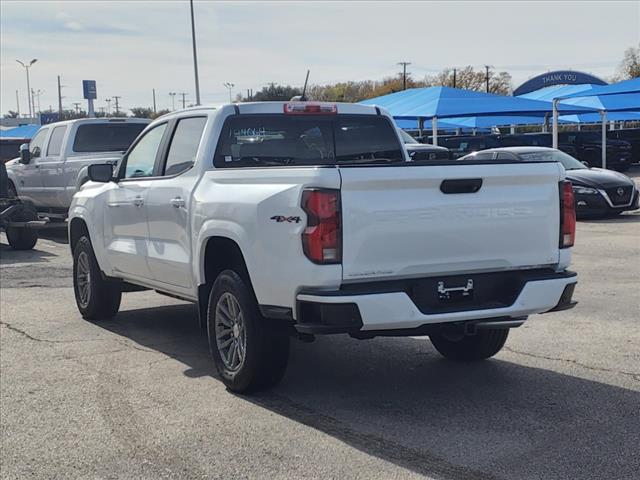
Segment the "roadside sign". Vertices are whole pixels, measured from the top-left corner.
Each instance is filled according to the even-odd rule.
[[[96,80],[82,80],[83,88],[83,94],[85,99],[90,100],[97,99]]]

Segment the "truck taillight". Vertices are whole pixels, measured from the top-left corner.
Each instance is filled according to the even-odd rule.
[[[340,194],[339,190],[323,189],[310,189],[304,191],[302,197],[302,208],[307,216],[307,225],[302,235],[303,251],[308,258],[315,263],[322,264],[331,264],[340,263],[342,259],[341,243],[342,243],[341,227]]]
[[[301,115],[310,114],[337,114],[337,104],[323,103],[299,102],[284,103],[284,113],[287,114]]]
[[[568,181],[560,182],[560,239],[559,244],[560,248],[567,248],[574,245],[576,229],[576,222],[575,201],[572,184]]]

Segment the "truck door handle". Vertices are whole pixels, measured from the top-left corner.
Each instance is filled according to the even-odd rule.
[[[448,194],[474,193],[478,192],[481,188],[483,181],[481,178],[472,178],[468,179],[453,179],[443,180],[440,186],[440,189],[443,193]]]
[[[178,196],[179,197],[172,198],[170,201],[171,204],[176,208],[183,208],[185,205],[185,200],[182,198]]]
[[[141,197],[136,197],[133,201],[132,203],[137,207],[140,207],[144,205],[144,199]]]

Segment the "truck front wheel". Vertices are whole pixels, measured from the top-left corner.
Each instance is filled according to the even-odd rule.
[[[120,284],[103,278],[88,236],[82,236],[77,242],[73,252],[73,278],[74,290],[77,306],[83,318],[89,320],[100,320],[112,318],[118,313],[122,293]]]
[[[509,329],[493,329],[489,330],[478,330],[474,335],[465,335],[461,333],[458,335],[447,332],[443,332],[430,335],[430,339],[433,345],[439,353],[449,360],[458,361],[474,361],[483,360],[491,357],[498,353],[503,347],[507,339],[509,333]]]
[[[227,388],[235,393],[249,393],[269,388],[277,384],[285,373],[289,352],[289,337],[287,332],[271,321],[261,316],[255,298],[244,279],[234,271],[224,270],[216,279],[210,294],[207,315],[207,328],[211,353],[220,377]]]

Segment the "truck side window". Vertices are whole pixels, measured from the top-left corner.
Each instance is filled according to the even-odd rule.
[[[47,156],[59,156],[61,151],[62,143],[66,130],[67,126],[60,126],[54,128],[51,135],[47,149]]]
[[[194,164],[199,145],[206,122],[206,117],[193,117],[189,118],[184,118],[179,120],[174,132],[169,149],[164,170],[164,176],[176,175],[190,168]]]
[[[131,178],[150,177],[154,175],[154,169],[156,158],[167,124],[164,123],[148,131],[133,148],[127,157],[126,161],[124,178]]]
[[[48,132],[48,129],[43,129],[38,132],[33,138],[30,143],[29,150],[32,158],[36,158],[41,156],[44,143],[46,136]]]

